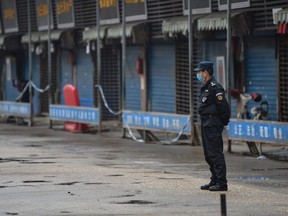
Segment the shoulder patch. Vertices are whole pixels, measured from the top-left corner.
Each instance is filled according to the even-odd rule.
[[[217,84],[215,82],[211,82],[211,86],[215,86]]]
[[[216,94],[217,100],[222,101],[223,99],[223,93],[218,93]]]

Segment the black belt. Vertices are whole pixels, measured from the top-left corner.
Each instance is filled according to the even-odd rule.
[[[218,115],[215,114],[208,114],[204,115],[200,115],[201,120],[205,120],[213,118],[214,117]]]

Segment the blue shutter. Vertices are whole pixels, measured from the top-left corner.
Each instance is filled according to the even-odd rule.
[[[60,104],[65,104],[64,96],[63,91],[64,86],[67,84],[73,84],[72,81],[72,67],[70,63],[70,55],[69,50],[63,49],[61,51],[61,67],[60,72],[61,76],[60,81],[60,93],[61,91],[60,98]]]
[[[32,56],[32,80],[36,86],[40,88],[40,56],[33,53]],[[41,93],[37,92],[34,88],[33,104],[33,111],[34,115],[40,114],[40,101]]]
[[[175,46],[173,45],[161,44],[163,45],[152,45],[150,49],[149,60],[148,81],[149,91],[150,111],[155,112],[176,113],[176,98],[175,67]]]
[[[141,52],[141,48],[138,46],[128,46],[126,52],[127,65],[126,68],[126,90],[125,105],[125,109],[128,110],[140,111],[141,109],[141,85],[140,76],[136,71],[136,63],[137,59]]]
[[[15,81],[17,80],[16,73],[16,59],[13,57],[9,57],[10,59],[10,64],[11,72],[9,68],[8,70],[8,66],[5,59],[5,100],[7,101],[11,101],[15,102],[17,97],[19,96],[19,93],[16,86],[15,88],[13,85],[13,80]],[[8,75],[9,72],[9,77]]]
[[[269,115],[273,120],[277,120],[277,79],[276,70],[275,47],[275,42],[274,38],[255,38],[247,41],[247,70],[246,87],[247,93],[252,93],[256,92],[262,94],[262,101],[267,101],[269,105]],[[248,112],[254,106],[260,106],[260,104],[252,101],[248,102]]]
[[[226,45],[226,41],[220,40],[222,41],[208,41],[207,44],[207,52],[208,54],[207,59],[203,59],[203,60],[207,60],[213,62],[214,66],[214,76],[217,81],[218,79],[216,70],[217,65],[216,64],[216,58],[219,56],[224,56],[225,62],[225,70],[226,68],[227,60],[226,56],[227,52]],[[237,100],[232,98],[230,102],[231,114],[231,118],[236,118],[237,116]],[[224,89],[227,90],[226,87],[227,86],[223,86]],[[227,81],[227,76],[226,79]]]
[[[32,80],[35,85],[39,88],[40,88],[40,56],[35,54],[35,52],[33,52],[32,55]],[[33,90],[33,114],[36,115],[40,114],[40,101],[39,99],[41,95],[39,92],[34,89]],[[27,80],[29,80],[29,55],[28,50],[25,50],[24,63],[24,78]]]
[[[92,59],[90,54],[86,54],[86,48],[84,47],[79,47],[77,50],[76,65],[77,63],[77,85],[79,96],[80,101],[80,105],[86,107],[94,107],[94,93],[93,80],[93,64]]]

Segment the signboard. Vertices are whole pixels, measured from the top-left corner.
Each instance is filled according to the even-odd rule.
[[[258,121],[240,120],[236,119],[231,121],[229,124],[229,139],[233,139],[251,141],[261,142],[282,143],[288,143],[288,125],[287,123],[283,123],[270,121]]]
[[[71,28],[75,26],[74,15],[74,11],[73,0],[57,0],[57,14],[58,28]]]
[[[126,21],[130,21],[145,20],[147,19],[147,5],[146,1],[148,0],[125,0],[125,13]]]
[[[49,15],[48,4],[48,0],[36,0],[36,8],[37,22],[38,30],[40,31],[44,30],[48,30],[48,19]],[[51,11],[50,24],[51,29],[53,29],[53,23],[52,8],[49,10]]]
[[[30,103],[26,103],[8,102],[0,102],[0,114],[10,116],[25,117],[29,117],[30,115]]]
[[[1,3],[2,11],[2,15],[4,28],[4,32],[7,33],[18,32],[18,21],[17,16],[16,1],[14,0],[2,0]]]
[[[99,0],[100,16],[100,23],[101,25],[114,24],[119,23],[120,21],[119,7],[118,0]]]
[[[50,105],[49,108],[49,118],[53,120],[66,121],[83,123],[94,124],[99,124],[99,110],[96,108],[80,107],[56,105]]]
[[[191,1],[192,13],[192,14],[196,14],[211,13],[211,0],[189,0]],[[189,13],[188,4],[188,0],[183,0],[183,13],[184,15],[188,15]]]
[[[190,134],[191,130],[190,122],[189,120],[189,116],[185,115],[181,115],[171,114],[172,115],[162,113],[150,113],[140,112],[124,111],[122,115],[123,119],[123,126],[125,127],[141,129],[154,130],[158,130],[174,132],[178,133],[182,131],[187,134]]]
[[[230,0],[231,4],[231,8],[234,9],[241,8],[250,7],[250,0]],[[218,6],[219,10],[227,10],[228,6],[227,8],[227,0],[218,0]]]

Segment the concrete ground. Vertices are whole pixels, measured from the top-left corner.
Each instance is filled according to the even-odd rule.
[[[200,191],[199,186],[209,182],[209,174],[207,165],[204,160],[202,146],[178,145],[166,145],[159,143],[138,143],[130,139],[121,139],[121,131],[115,129],[101,134],[91,133],[82,134],[66,132],[60,126],[49,130],[46,122],[40,122],[34,127],[20,126],[13,124],[7,124],[2,121],[0,125],[0,215],[39,216],[63,216],[138,215],[175,216],[185,215],[208,216],[221,215],[220,200],[220,192]],[[238,143],[233,146],[234,154],[225,153],[228,170],[229,191],[225,192],[227,200],[227,215],[244,216],[248,215],[267,216],[288,216],[288,163],[284,161],[277,161],[266,158],[262,160],[242,153],[249,150],[245,145]]]

